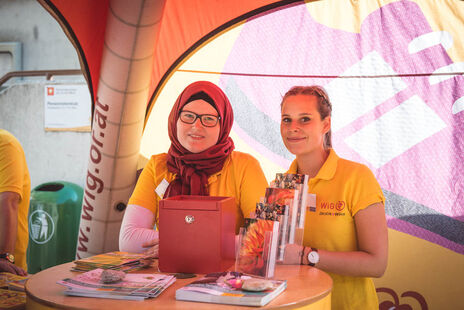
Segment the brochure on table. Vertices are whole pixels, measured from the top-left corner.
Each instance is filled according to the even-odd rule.
[[[308,194],[308,175],[296,174],[286,174],[278,173],[272,187],[266,188],[265,197],[256,206],[254,217],[245,219],[245,226],[241,228],[236,256],[235,271],[266,278],[272,278],[274,274],[275,264],[284,262],[285,249],[288,244],[294,244],[302,246],[303,240],[307,208],[315,208],[315,195]]]
[[[130,273],[126,274],[120,271],[110,271],[99,268],[76,276],[72,278],[66,278],[57,282],[57,283],[66,287],[67,289],[64,293],[68,295],[87,297],[105,298],[114,299],[141,300],[156,297],[160,294],[167,288],[175,282],[176,278],[171,275],[152,273]],[[103,283],[102,281],[104,272],[118,272],[124,274],[122,278],[110,283]]]
[[[288,283],[284,280],[267,280],[255,278],[234,272],[223,272],[221,273],[214,273],[205,275],[204,277],[181,288],[176,291],[176,299],[179,300],[201,302],[238,305],[253,306],[263,306],[274,299],[286,289]]]

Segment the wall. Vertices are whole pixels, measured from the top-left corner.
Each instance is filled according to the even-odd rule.
[[[90,143],[90,133],[70,132],[44,132],[44,84],[49,83],[42,77],[37,78],[17,78],[11,79],[0,90],[0,127],[13,133],[21,143],[25,151],[31,178],[32,187],[50,181],[62,180],[75,183],[83,187],[85,179]],[[21,42],[22,50],[22,70],[81,69],[76,51],[54,18],[35,0],[0,0],[0,44],[7,42]],[[11,54],[2,53],[0,48],[0,77],[6,73],[13,70]],[[83,76],[59,77],[54,83],[73,83],[86,84]]]
[[[90,144],[90,132],[49,132],[44,130],[44,86],[50,84],[42,81],[14,85],[0,92],[0,127],[9,131],[17,137],[24,149],[31,177],[32,188],[45,182],[61,180],[75,183],[84,187]]]
[[[23,70],[73,69],[80,69],[77,53],[57,22],[53,18],[37,1],[31,0],[0,0],[0,42],[22,42]],[[5,60],[3,56],[0,60]],[[3,77],[4,73],[0,72]]]

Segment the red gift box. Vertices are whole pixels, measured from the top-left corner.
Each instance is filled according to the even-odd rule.
[[[235,226],[236,218],[235,201],[234,197],[198,196],[181,195],[160,200],[159,223],[159,268],[161,272],[178,273],[208,273],[228,270],[234,263],[235,257]]]

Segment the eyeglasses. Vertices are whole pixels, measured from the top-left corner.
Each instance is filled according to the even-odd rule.
[[[217,124],[220,117],[215,115],[207,114],[202,114],[200,115],[190,111],[185,110],[180,112],[180,120],[185,123],[190,124],[194,124],[199,117],[200,120],[202,125],[206,127],[213,127]]]

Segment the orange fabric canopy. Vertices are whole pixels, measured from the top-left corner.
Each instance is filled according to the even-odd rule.
[[[150,86],[149,101],[151,101],[157,88],[161,85],[164,78],[190,48],[192,48],[230,23],[249,17],[273,7],[287,4],[294,1],[252,0],[232,0],[228,1],[206,0],[168,0],[165,6],[162,18],[159,39],[155,48],[155,58]],[[93,103],[97,94],[102,52],[104,41],[107,13],[110,8],[110,0],[90,0],[69,1],[65,0],[39,0],[42,5],[54,16],[61,25],[78,52],[80,58],[82,70],[88,81]]]

